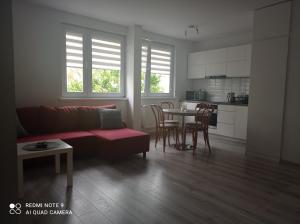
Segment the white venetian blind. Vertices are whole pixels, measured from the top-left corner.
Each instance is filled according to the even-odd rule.
[[[121,70],[121,41],[103,39],[98,37],[93,37],[92,40],[92,68],[95,69],[100,69],[117,70]]]
[[[83,68],[83,38],[81,34],[77,34],[69,32],[67,32],[66,35],[66,65],[67,67],[76,68]]]
[[[160,75],[171,75],[171,58],[172,54],[171,50],[167,50],[154,47],[152,47],[151,50],[151,73],[154,73]]]
[[[144,93],[145,91],[145,83],[146,75],[147,65],[147,61],[148,47],[146,45],[142,45],[141,56],[141,93]]]
[[[148,47],[143,45],[142,47],[141,58],[142,61],[141,66],[142,73],[146,73],[147,63],[147,57]]]

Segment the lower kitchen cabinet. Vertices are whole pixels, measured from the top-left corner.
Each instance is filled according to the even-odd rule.
[[[248,109],[248,106],[226,105],[219,104],[218,106],[217,123],[217,128],[214,128],[210,127],[209,129],[209,133],[214,134],[245,140],[246,140],[247,132]],[[183,102],[183,106],[184,104],[188,110],[194,110],[196,107],[197,103],[193,102]],[[185,117],[185,122],[192,122],[196,119],[192,116],[189,116]]]
[[[225,105],[219,105],[218,108],[218,114],[217,133],[220,135],[236,138],[246,140],[247,132],[247,126],[248,108],[247,106]]]
[[[246,140],[247,136],[247,129],[248,111],[248,107],[244,106],[236,106],[235,121],[234,137],[237,138]]]

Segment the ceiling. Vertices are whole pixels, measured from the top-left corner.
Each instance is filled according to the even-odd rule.
[[[277,2],[279,0],[26,0],[30,2],[65,11],[126,26],[136,24],[141,25],[145,30],[181,39],[198,40],[206,40],[212,38],[226,37],[251,32],[252,28],[253,10],[260,7]],[[185,29],[192,24],[196,24],[199,28],[199,35],[191,34],[185,37]]]

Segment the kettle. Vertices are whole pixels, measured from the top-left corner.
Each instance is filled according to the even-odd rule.
[[[227,93],[227,101],[230,103],[234,103],[235,101],[235,93],[234,92],[231,92]]]

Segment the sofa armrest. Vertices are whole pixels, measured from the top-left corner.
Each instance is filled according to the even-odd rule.
[[[127,125],[125,121],[123,121],[122,124],[123,124],[123,128],[127,128]]]

